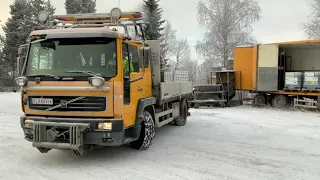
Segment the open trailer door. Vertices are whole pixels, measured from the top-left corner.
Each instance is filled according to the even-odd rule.
[[[279,45],[275,44],[268,44],[266,45],[259,45],[258,48],[257,78],[257,90],[260,91],[277,91],[278,89],[278,63]]]

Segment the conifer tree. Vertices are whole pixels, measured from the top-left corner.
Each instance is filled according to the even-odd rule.
[[[145,20],[150,24],[146,26],[145,25],[144,32],[147,40],[155,40],[160,39],[161,35],[161,32],[164,28],[161,26],[164,24],[165,20],[162,20],[162,12],[163,12],[162,8],[159,7],[159,0],[144,0],[143,9],[145,16]]]
[[[165,20],[162,20],[162,14],[163,10],[159,6],[159,0],[143,0],[143,4],[142,7],[144,16],[144,20],[149,23],[148,25],[144,26],[144,30],[145,38],[148,40],[160,40],[161,42],[161,52],[163,52],[165,44],[163,44],[162,32],[165,28],[162,26],[165,22]],[[163,69],[167,65],[167,61],[165,57],[164,58],[164,53],[160,53],[160,57],[161,69]]]
[[[95,13],[96,11],[96,0],[66,0],[65,3],[65,7],[67,14],[71,14],[88,13]]]
[[[30,22],[32,18],[33,12],[31,11],[32,7],[30,3],[26,0],[15,0],[10,6],[10,13],[11,17],[7,20],[5,24],[2,28],[5,34],[5,38],[3,44],[4,45],[3,50],[3,62],[8,68],[8,72],[12,72],[12,77],[14,77],[14,73],[13,73],[16,69],[16,65],[18,54],[18,49],[19,45],[26,43],[26,41],[34,25]]]

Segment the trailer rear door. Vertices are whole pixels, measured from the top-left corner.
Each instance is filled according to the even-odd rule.
[[[278,63],[279,45],[275,44],[268,44],[266,45],[259,45],[258,48],[257,79],[257,90],[260,91],[277,91],[278,89]]]

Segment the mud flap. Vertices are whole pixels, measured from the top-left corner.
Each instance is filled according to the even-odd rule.
[[[90,124],[80,123],[62,123],[52,122],[34,121],[33,126],[33,147],[35,147],[42,153],[46,153],[51,149],[59,149],[72,150],[76,152],[78,153],[76,154],[82,155],[84,151],[83,146],[83,134],[85,130],[89,128]],[[59,131],[55,130],[57,128],[64,128],[69,135],[68,142],[54,142],[58,137],[63,135],[63,133],[59,133]]]

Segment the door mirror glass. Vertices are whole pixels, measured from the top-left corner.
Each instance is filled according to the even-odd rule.
[[[26,49],[26,47],[22,45],[23,46],[20,46],[18,50],[18,54],[19,56],[24,55],[25,55]]]
[[[139,54],[140,63],[143,64],[143,69],[148,67],[149,65],[149,64],[150,48],[148,47],[140,47]]]
[[[20,45],[18,51],[19,58],[18,56],[17,61],[17,72],[19,76],[21,73],[25,62],[27,49],[28,45],[24,44],[25,45]]]
[[[17,58],[17,71],[18,75],[20,75],[22,71],[24,64],[25,60],[25,56],[21,56]]]

